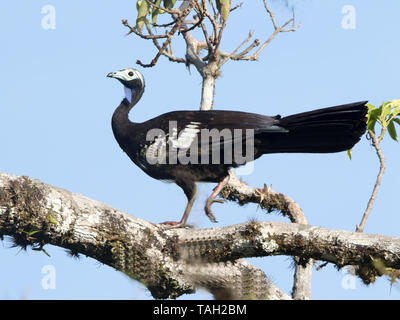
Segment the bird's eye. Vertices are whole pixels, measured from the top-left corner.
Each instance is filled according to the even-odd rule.
[[[128,74],[129,76],[133,76],[134,74],[131,70]]]

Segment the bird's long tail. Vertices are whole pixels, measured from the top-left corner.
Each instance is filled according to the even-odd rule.
[[[350,149],[359,141],[361,136],[366,130],[367,101],[363,101],[354,103],[296,114],[275,120],[277,125],[287,130],[288,132],[279,132],[266,134],[260,136],[262,143],[261,149],[262,153],[330,153],[344,151]]]

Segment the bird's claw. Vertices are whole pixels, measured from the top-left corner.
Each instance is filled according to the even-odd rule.
[[[226,200],[220,199],[213,199],[211,204],[214,203],[221,203],[221,204],[226,202]]]
[[[206,214],[210,220],[211,222],[216,223],[217,223],[217,221],[210,208],[208,207],[206,207],[205,210]]]
[[[166,221],[158,224],[162,225],[165,229],[185,228],[194,228],[194,226],[185,223],[173,221]]]
[[[207,215],[211,222],[216,223],[217,223],[217,221],[211,210],[211,205],[214,203],[223,203],[226,201],[222,199],[208,199],[206,203],[205,210],[206,215]]]

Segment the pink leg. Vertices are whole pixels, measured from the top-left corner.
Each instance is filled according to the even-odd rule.
[[[190,193],[190,197],[188,198],[188,202],[183,215],[180,221],[178,222],[174,221],[170,221],[162,222],[161,224],[169,225],[172,228],[177,228],[184,227],[182,228],[189,227],[193,227],[191,226],[186,223],[190,212],[196,198],[197,190],[197,188],[195,184],[193,186],[192,192]]]
[[[227,176],[220,182],[214,190],[210,197],[207,199],[205,207],[205,212],[206,214],[212,222],[217,222],[217,221],[213,214],[211,210],[211,205],[215,202],[220,203],[224,203],[225,200],[217,200],[215,199],[224,187],[225,187],[229,180],[229,176]]]

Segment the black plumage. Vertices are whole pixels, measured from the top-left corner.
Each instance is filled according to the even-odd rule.
[[[365,101],[311,111],[284,117],[277,116],[273,117],[250,113],[220,110],[202,111],[177,111],[166,113],[142,123],[134,123],[129,120],[128,115],[133,106],[139,101],[144,91],[145,83],[142,75],[138,70],[127,68],[107,75],[117,79],[124,85],[126,96],[114,112],[112,119],[112,127],[116,140],[133,162],[154,179],[172,181],[182,188],[189,200],[180,223],[166,222],[179,226],[185,226],[187,218],[196,196],[196,182],[214,182],[219,183],[207,202],[205,208],[206,213],[212,221],[216,221],[210,208],[219,192],[227,182],[229,169],[242,165],[248,161],[269,153],[330,153],[344,151],[352,148],[360,139],[366,128],[366,117],[367,109]],[[248,156],[246,147],[254,151]]]

